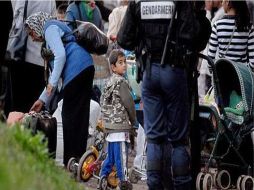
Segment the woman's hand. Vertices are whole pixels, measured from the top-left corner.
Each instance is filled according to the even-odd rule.
[[[33,105],[30,110],[31,113],[31,111],[40,112],[44,104],[44,102],[40,100],[37,100]]]

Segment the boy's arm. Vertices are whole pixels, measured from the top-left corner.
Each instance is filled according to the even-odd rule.
[[[128,83],[122,82],[120,85],[120,99],[122,100],[123,104],[126,109],[128,113],[131,124],[134,125],[136,120],[136,117],[135,104],[131,95],[129,87],[127,84]]]

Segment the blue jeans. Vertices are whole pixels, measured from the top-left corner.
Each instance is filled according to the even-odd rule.
[[[168,65],[161,67],[160,64],[154,63],[151,66],[151,73],[149,77],[145,71],[144,73],[142,87],[142,99],[144,107],[144,127],[148,143],[147,146],[147,163],[148,171],[147,169],[148,185],[150,190],[155,189],[174,189],[171,187],[172,183],[175,189],[183,189],[188,190],[189,188],[191,179],[189,169],[190,163],[190,159],[185,147],[186,145],[181,143],[188,140],[189,122],[189,107],[188,100],[187,77],[184,69],[178,68],[173,68]],[[161,183],[162,177],[166,179],[165,183]],[[159,165],[155,164],[157,161],[161,163]],[[160,161],[167,160],[167,163]],[[173,181],[171,183],[170,181],[172,177]]]

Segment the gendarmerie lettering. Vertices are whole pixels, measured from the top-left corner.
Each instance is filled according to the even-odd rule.
[[[145,15],[163,14],[172,14],[173,10],[173,6],[167,5],[154,5],[156,6],[152,5],[153,6],[146,5],[148,6],[143,6],[142,9],[142,14]]]

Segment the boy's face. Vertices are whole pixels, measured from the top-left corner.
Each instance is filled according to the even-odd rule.
[[[60,20],[64,20],[65,18],[65,14],[61,13],[57,13],[57,19]]]
[[[112,64],[111,67],[112,65],[112,70],[113,72],[118,74],[120,75],[124,75],[127,69],[127,65],[125,56],[118,56],[118,57],[117,61],[115,65]]]

